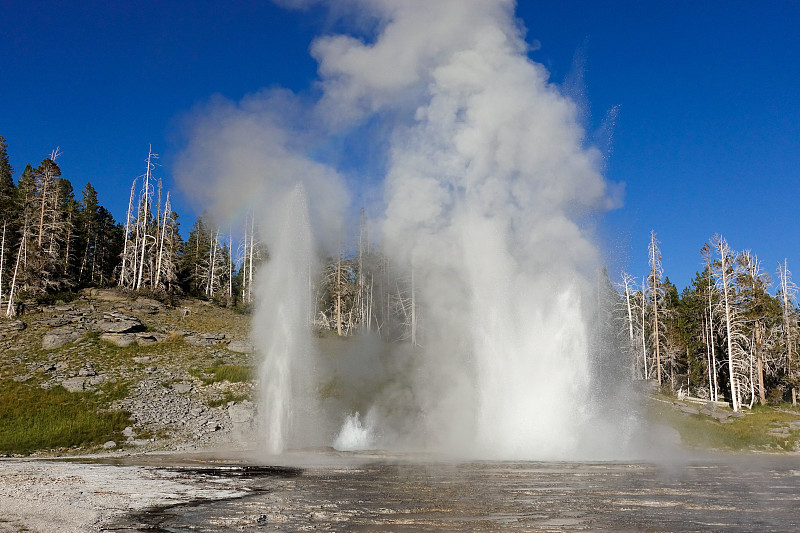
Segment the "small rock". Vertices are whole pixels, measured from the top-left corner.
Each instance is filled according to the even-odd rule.
[[[122,432],[123,436],[131,438],[135,436],[135,433],[132,427],[133,426],[127,426]]]
[[[172,389],[179,393],[183,394],[187,393],[191,391],[193,387],[191,383],[180,382],[182,383],[172,383]]]
[[[100,385],[106,382],[106,376],[104,375],[96,375],[88,378],[86,383],[90,386],[93,386]]]
[[[86,378],[82,377],[73,377],[65,380],[61,382],[61,386],[69,392],[83,392],[86,388]]]
[[[97,373],[91,364],[90,364],[80,370],[78,374],[79,376],[88,377],[95,376],[98,374]]]
[[[111,440],[109,441],[108,441],[103,444],[103,448],[107,449],[111,449],[116,447],[117,445],[115,441]]]

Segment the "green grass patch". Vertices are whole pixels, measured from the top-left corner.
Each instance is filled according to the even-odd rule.
[[[206,386],[213,383],[227,381],[232,383],[239,382],[250,382],[253,378],[253,370],[251,367],[235,364],[216,364],[201,371],[196,369],[190,370],[190,374],[201,379]]]
[[[792,421],[798,420],[798,415],[780,411],[770,407],[757,406],[751,411],[747,411],[744,417],[731,419],[733,423],[722,423],[713,418],[703,415],[693,415],[685,414],[666,404],[659,402],[651,402],[651,413],[659,420],[678,430],[685,445],[698,448],[709,448],[730,451],[792,451],[800,441],[800,430],[791,430],[788,437],[770,435],[768,430],[787,425]]]
[[[59,448],[86,447],[99,444],[118,437],[120,433],[129,423],[129,413],[121,411],[109,411],[108,406],[115,400],[125,396],[126,386],[119,384],[108,384],[102,388],[104,394],[99,395],[92,392],[71,393],[59,386],[47,391],[29,384],[5,381],[0,388],[0,453],[11,454],[28,454],[34,451]]]

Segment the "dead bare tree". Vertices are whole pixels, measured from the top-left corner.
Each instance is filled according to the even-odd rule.
[[[2,279],[5,266],[4,263],[5,253],[6,231],[7,223],[8,222],[4,221],[3,226],[2,239],[0,242],[0,309],[2,308],[3,296],[2,288],[3,289]]]
[[[779,263],[778,268],[780,283],[781,300],[782,308],[783,334],[787,352],[786,365],[786,371],[791,383],[791,393],[793,406],[797,406],[797,387],[794,379],[796,371],[794,367],[793,356],[793,342],[792,331],[795,327],[794,312],[794,299],[797,292],[797,286],[791,281],[791,273],[788,268],[788,262],[785,258],[783,265]]]
[[[663,273],[661,261],[661,253],[655,231],[651,231],[651,236],[648,249],[650,270],[649,288],[652,308],[652,328],[653,346],[657,378],[657,381],[660,387],[662,383],[661,358],[661,343],[659,302],[662,296],[662,291],[660,286]]]
[[[736,254],[729,246],[726,240],[719,235],[715,235],[712,239],[711,245],[716,252],[717,258],[714,264],[714,272],[717,288],[722,296],[722,302],[724,313],[724,322],[727,347],[729,381],[732,405],[734,411],[738,411],[741,406],[741,357],[742,348],[740,343],[743,338],[740,326],[741,322],[736,303],[736,296],[734,280],[737,273],[736,268]]]

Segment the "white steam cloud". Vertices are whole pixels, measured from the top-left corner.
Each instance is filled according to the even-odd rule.
[[[294,445],[333,443],[334,432],[312,414],[321,413],[340,427],[337,443],[355,442],[389,448],[447,450],[479,457],[520,458],[565,458],[609,455],[607,449],[597,449],[599,420],[591,407],[593,369],[589,327],[593,306],[592,288],[600,257],[581,224],[588,216],[611,206],[599,151],[586,145],[576,105],[549,82],[547,70],[529,59],[521,25],[514,17],[514,2],[507,0],[374,0],[343,3],[372,21],[369,41],[345,34],[320,37],[310,49],[319,66],[319,97],[309,102],[283,91],[260,92],[236,104],[216,99],[196,114],[177,175],[189,189],[200,190],[220,217],[256,207],[269,250],[254,327],[267,359],[261,381],[266,384],[267,448],[274,452]],[[342,242],[349,197],[336,157],[321,158],[327,137],[346,138],[352,147],[369,124],[384,137],[365,141],[363,146],[381,147],[383,192],[382,244],[394,268],[413,274],[419,311],[419,348],[358,353],[359,373],[371,367],[372,384],[366,388],[362,378],[347,385],[363,389],[357,396],[369,416],[363,421],[344,407],[314,406],[315,385],[326,368],[312,349],[306,320],[312,303],[307,289],[319,250],[335,250]],[[620,440],[608,438],[608,448],[616,450]]]

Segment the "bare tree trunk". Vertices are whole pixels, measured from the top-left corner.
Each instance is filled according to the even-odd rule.
[[[711,294],[709,291],[709,341],[711,349],[711,356],[713,367],[713,385],[714,387],[713,400],[717,402],[719,393],[717,373],[717,364],[715,350],[713,316],[713,308]]]
[[[147,226],[149,210],[149,183],[151,175],[152,147],[150,147],[147,160],[147,168],[143,185],[143,209],[140,214],[142,231],[141,254],[139,262],[139,270],[136,283],[137,290],[141,287],[142,282],[147,244]]]
[[[416,319],[415,290],[415,277],[413,264],[412,263],[411,272],[411,341],[413,346],[417,346],[417,324]]]
[[[757,352],[757,365],[758,385],[759,401],[762,406],[766,404],[764,381],[764,369],[762,352],[761,347],[761,331],[757,324],[755,329]]]
[[[0,242],[0,309],[2,306],[3,297],[2,288],[2,280],[4,269],[5,243],[6,227],[7,223],[5,220],[3,226],[2,242]]]
[[[247,302],[246,294],[247,292],[247,271],[248,249],[248,223],[247,218],[245,218],[244,233],[243,244],[242,267],[242,276],[241,297],[243,302]]]
[[[254,232],[255,214],[253,214],[251,221],[250,244],[250,253],[248,275],[249,275],[248,286],[248,297],[247,299],[248,303],[252,302],[252,294],[253,272],[254,243]]]
[[[27,226],[25,226],[21,240],[19,245],[17,258],[15,264],[14,272],[8,298],[8,304],[6,312],[6,316],[10,317],[16,314],[13,304],[17,277],[19,268],[20,258],[26,251],[26,244],[28,236],[27,233]]]
[[[338,257],[337,264],[337,289],[336,312],[336,317],[337,333],[340,337],[342,335],[341,320],[341,258],[341,252]]]
[[[796,286],[791,281],[791,273],[788,269],[788,262],[785,258],[783,266],[779,262],[779,270],[782,298],[784,334],[787,348],[787,375],[793,379],[794,373],[792,351],[792,342],[790,312],[791,306],[791,300],[796,290]],[[797,405],[797,389],[795,385],[791,386],[792,403],[793,407]]]
[[[119,283],[119,287],[124,287],[127,267],[126,263],[128,262],[128,249],[130,237],[131,212],[132,212],[135,193],[136,179],[134,179],[131,189],[128,209],[126,219],[123,251],[122,260]]]
[[[635,339],[633,323],[633,315],[630,289],[633,278],[628,274],[622,271],[622,280],[625,292],[625,301],[627,309],[627,318],[629,337],[629,351],[630,349],[632,379],[635,379],[637,374],[636,366],[635,343]]]
[[[709,330],[707,322],[707,318],[704,310],[702,319],[703,339],[706,345],[706,359],[708,378],[709,398],[713,401],[715,400],[713,387],[712,368],[712,361],[711,354]]]
[[[229,229],[229,267],[228,290],[228,296],[229,304],[232,304],[233,300],[232,294],[233,276],[233,255],[232,246],[233,242],[232,237],[232,230]]]
[[[5,267],[4,259],[5,255],[5,239],[7,222],[4,220],[3,227],[2,241],[0,244],[0,309],[2,306],[2,286],[3,288],[2,279]]]
[[[644,371],[644,378],[649,380],[650,376],[648,371],[647,362],[646,333],[646,307],[645,303],[646,285],[646,279],[643,277],[642,290],[641,321],[641,330],[642,352]]]
[[[218,235],[219,231],[218,230],[216,238],[212,231],[211,240],[211,246],[209,254],[210,268],[209,276],[207,284],[206,294],[213,298],[214,294],[214,288],[216,260],[217,244]]]
[[[162,223],[160,240],[157,261],[155,277],[154,288],[159,286],[162,265],[163,253],[167,222],[169,205],[169,192],[168,190],[166,197],[165,207],[163,219],[161,219]],[[159,179],[159,204],[160,202],[160,185],[161,183]]]
[[[655,232],[651,230],[651,240],[649,249],[652,283],[653,305],[653,332],[655,353],[657,374],[657,379],[659,386],[662,385],[659,331],[658,308],[659,282],[661,271],[661,259]]]
[[[733,362],[733,351],[731,321],[731,313],[729,297],[730,290],[727,270],[728,266],[726,263],[728,252],[727,244],[724,241],[718,244],[720,253],[724,303],[728,353],[729,378],[733,410],[738,412],[739,406],[739,399]]]
[[[64,267],[63,274],[66,276],[68,272],[68,267],[70,263],[69,259],[70,249],[70,245],[72,222],[72,209],[70,209],[68,216],[67,228],[67,232],[65,246],[64,263]]]

